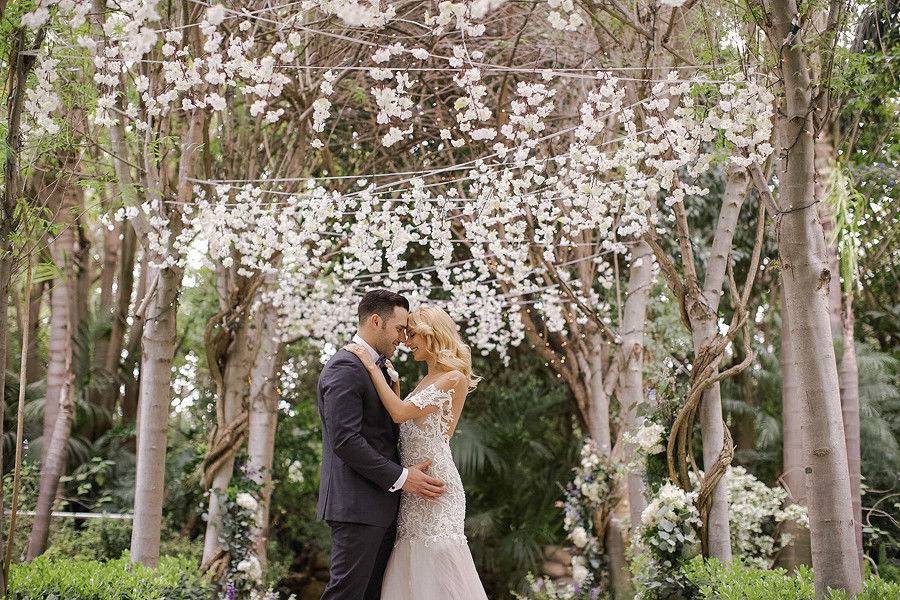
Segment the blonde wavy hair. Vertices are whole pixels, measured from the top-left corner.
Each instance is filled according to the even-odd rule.
[[[436,364],[449,370],[457,370],[463,373],[467,379],[470,390],[474,389],[481,378],[475,375],[472,369],[471,350],[463,341],[456,324],[444,310],[438,307],[426,306],[413,310],[409,315],[408,326],[410,330],[421,336],[424,340],[424,345],[420,345],[436,358]]]

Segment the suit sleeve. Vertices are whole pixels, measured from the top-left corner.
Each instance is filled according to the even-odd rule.
[[[362,434],[363,402],[360,386],[361,377],[368,377],[367,373],[361,372],[351,364],[332,364],[332,371],[328,376],[323,392],[323,415],[329,429],[335,454],[355,471],[381,488],[388,491],[402,475],[403,468],[382,455],[372,447]]]

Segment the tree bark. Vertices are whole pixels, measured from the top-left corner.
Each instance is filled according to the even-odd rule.
[[[149,260],[147,303],[142,317],[144,321],[141,343],[141,368],[137,423],[137,455],[134,514],[131,544],[131,562],[155,567],[158,561],[165,485],[166,434],[171,398],[171,370],[176,344],[176,319],[178,308],[178,296],[182,285],[183,269],[177,263],[167,266],[153,266],[154,260]],[[204,111],[195,108],[189,115],[182,140],[177,183],[177,201],[188,204],[193,198],[193,186],[189,179],[194,175],[208,122]],[[149,150],[144,159],[148,195],[155,210],[169,218],[170,240],[166,252],[177,252],[171,245],[180,231],[182,220],[177,208],[166,204],[158,194],[161,189],[159,171]],[[141,229],[145,255],[152,251],[144,221],[134,221]],[[118,166],[117,175],[125,185],[130,186],[130,173],[124,164]],[[161,265],[167,257],[153,256],[157,265]],[[110,129],[120,137],[120,123]],[[118,143],[126,151],[121,137]]]
[[[733,241],[734,234],[749,182],[746,171],[734,169],[728,175],[723,202],[718,219],[705,272],[701,300],[692,304],[688,311],[691,319],[694,354],[699,354],[705,342],[717,334],[718,309]],[[717,382],[704,392],[699,412],[702,436],[704,469],[709,470],[717,460],[724,446],[725,432],[721,399],[720,386]],[[727,563],[732,559],[730,534],[729,511],[724,478],[719,480],[713,492],[707,528],[708,555]]]
[[[43,370],[42,365],[38,362],[39,343],[40,313],[43,302],[45,285],[43,281],[32,286],[30,294],[28,317],[28,321],[25,325],[28,329],[29,334],[28,339],[28,345],[25,351],[26,357],[26,382],[29,384],[33,383],[41,378]]]
[[[629,278],[621,328],[621,351],[624,357],[624,363],[620,369],[618,395],[626,431],[634,432],[636,425],[636,410],[639,405],[645,402],[643,384],[644,348],[643,342],[647,307],[652,279],[652,252],[648,244],[642,240],[638,240],[632,249],[629,270]],[[647,504],[643,472],[629,472],[627,479],[628,501],[632,530],[641,523],[641,515]]]
[[[790,318],[785,308],[785,293],[783,283],[780,287],[781,303],[781,353],[780,358],[782,385],[782,409],[783,469],[782,480],[788,492],[790,501],[804,507],[808,507],[806,483],[803,473],[802,453],[801,404],[799,381],[795,360],[792,351]],[[809,530],[788,521],[785,532],[791,536],[791,543],[780,555],[780,563],[788,569],[811,564],[811,554]]]
[[[589,399],[590,433],[599,453],[608,458],[612,458],[612,436],[609,417],[610,399],[604,377],[604,370],[606,362],[603,350],[605,343],[600,335],[596,333],[591,345],[591,353],[588,359],[590,369],[589,390]],[[629,574],[622,528],[616,515],[603,515],[608,518],[605,531],[597,531],[597,535],[603,535],[606,556],[609,564],[610,582],[610,589],[613,597],[619,599],[630,598],[634,595]]]
[[[44,552],[47,543],[52,507],[56,497],[60,479],[65,469],[66,455],[74,410],[74,397],[72,363],[72,350],[73,266],[75,240],[74,223],[70,220],[62,224],[64,228],[59,235],[51,244],[51,253],[61,273],[51,289],[51,312],[47,393],[45,399],[44,430],[39,488],[36,512],[27,548],[27,559],[32,560]],[[75,196],[64,190],[59,215],[69,215],[75,203],[68,200]]]
[[[279,394],[278,384],[283,358],[283,344],[277,341],[277,315],[269,308],[263,316],[264,321],[259,347],[251,374],[250,393],[250,407],[248,429],[248,475],[261,485],[259,497],[260,512],[259,527],[254,533],[254,544],[257,556],[265,570],[267,559],[267,543],[269,539],[269,518],[270,500],[273,486],[272,471],[275,437],[277,426]]]
[[[125,357],[119,370],[119,375],[123,382],[124,391],[122,397],[122,416],[123,422],[136,422],[139,398],[140,374],[138,367],[140,359],[140,341],[143,336],[144,321],[143,316],[135,312],[125,345]],[[144,300],[147,290],[147,279],[149,268],[149,261],[145,254],[141,260],[140,274],[135,292],[135,303],[138,307]]]
[[[98,397],[103,406],[112,413],[119,399],[121,386],[126,379],[122,372],[122,353],[127,327],[127,318],[134,286],[134,272],[135,254],[137,242],[134,230],[130,223],[124,222],[122,226],[122,240],[116,256],[117,262],[112,269],[116,272],[114,290],[111,289],[109,304],[105,310],[110,318],[110,331],[103,347],[97,346],[97,360],[102,361],[101,368],[108,378],[108,383],[100,391]]]
[[[779,118],[783,156],[779,168],[780,189],[776,219],[779,253],[785,289],[785,310],[789,316],[791,349],[798,373],[804,374],[799,381],[802,401],[803,461],[808,490],[812,557],[817,597],[824,598],[829,588],[845,590],[855,595],[861,590],[861,573],[859,567],[837,370],[831,332],[827,291],[832,274],[829,269],[822,228],[815,210],[814,127],[812,117],[815,107],[812,97],[808,55],[792,23],[799,11],[795,0],[771,1],[772,28],[768,36],[779,52],[778,66],[784,87],[784,101]]]
[[[9,64],[12,72],[10,92],[6,99],[7,128],[2,199],[0,219],[0,301],[4,307],[8,306],[10,298],[10,287],[14,264],[14,248],[12,236],[16,226],[14,215],[21,191],[21,177],[19,171],[19,157],[22,147],[21,118],[28,76],[36,61],[36,52],[28,53],[20,52],[26,48],[25,27],[18,27],[15,33],[15,41],[11,43]],[[0,320],[0,374],[6,374],[8,352],[8,318]],[[4,385],[0,385],[0,435],[2,435],[6,402]],[[41,47],[47,30],[42,27],[35,36],[30,50],[36,51]],[[7,584],[5,576],[0,571],[0,591],[6,592]],[[3,491],[0,485],[0,524],[3,520]],[[3,461],[2,447],[0,447],[0,465]],[[5,11],[5,1],[0,14]]]
[[[41,452],[41,465],[47,464],[49,449],[53,442],[53,436],[58,426],[58,411],[65,402],[61,390],[72,385],[72,342],[76,328],[75,302],[76,282],[75,266],[77,239],[75,212],[81,204],[81,190],[66,179],[62,178],[53,182],[53,186],[59,188],[52,193],[59,198],[54,204],[55,222],[61,229],[58,235],[50,241],[50,254],[60,275],[52,283],[50,294],[50,313],[47,379],[43,418],[43,430]],[[47,476],[51,476],[52,471],[47,471]],[[45,472],[42,467],[42,479]],[[65,426],[60,431],[66,432]]]
[[[149,275],[156,284],[146,308],[141,348],[140,386],[139,390],[134,515],[131,543],[131,562],[155,567],[158,562],[165,483],[166,436],[171,396],[171,373],[176,341],[176,320],[178,293],[183,273],[180,268],[151,268]]]
[[[851,294],[843,294],[843,349],[840,367],[840,392],[843,424],[847,454],[856,542],[860,570],[864,572],[864,560],[861,516],[861,457],[859,389],[857,356],[855,347],[853,299]]]
[[[833,338],[841,341],[843,352],[839,368],[840,393],[851,487],[851,499],[853,507],[860,568],[864,569],[861,516],[861,476],[858,374],[855,347],[853,301],[852,294],[842,294],[841,270],[835,219],[835,208],[830,200],[830,183],[834,166],[834,147],[827,132],[823,131],[817,135],[814,149],[816,178],[815,193],[825,238],[825,250],[831,277],[828,284],[829,319]],[[854,282],[844,282],[844,285],[854,285]]]
[[[252,315],[241,316],[233,338],[229,343],[220,392],[222,418],[211,438],[210,449],[215,448],[218,436],[223,434],[226,429],[240,428],[239,422],[246,418],[245,412],[250,400],[250,390],[247,385],[251,375],[260,339],[260,325]],[[230,483],[233,473],[235,452],[230,451],[225,453],[209,467],[213,472],[204,474],[209,482],[209,503],[207,513],[207,525],[204,542],[204,550],[201,564],[207,569],[219,559],[222,548],[219,539],[222,522],[224,516],[219,496]],[[244,436],[235,434],[234,446],[240,445]]]

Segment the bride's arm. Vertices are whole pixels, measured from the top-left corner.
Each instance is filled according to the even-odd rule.
[[[437,411],[437,406],[431,406],[421,409],[410,403],[404,402],[399,396],[399,383],[396,390],[392,389],[381,372],[372,359],[368,351],[358,345],[349,344],[346,349],[358,356],[369,373],[383,404],[395,423],[399,423],[410,420],[419,418]]]

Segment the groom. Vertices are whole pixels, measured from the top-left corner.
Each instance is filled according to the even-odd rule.
[[[327,521],[332,535],[330,579],[321,600],[379,600],[385,569],[394,544],[401,489],[425,498],[435,499],[444,492],[444,483],[423,473],[432,463],[427,461],[405,468],[401,466],[397,447],[399,429],[383,406],[368,372],[359,359],[351,352],[341,349],[328,362],[320,374],[317,391],[319,412],[322,419],[323,453],[317,516]],[[405,339],[409,304],[404,296],[380,288],[366,293],[358,307],[359,330],[353,341],[369,350],[387,380],[391,381],[384,363]]]

